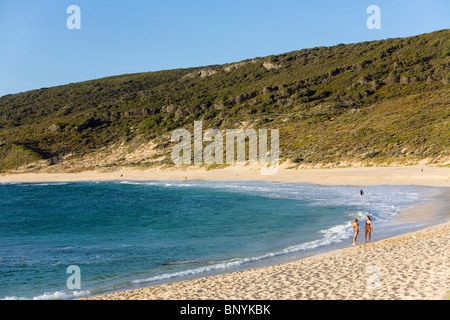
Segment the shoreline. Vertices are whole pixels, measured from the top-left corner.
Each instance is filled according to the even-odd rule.
[[[421,295],[417,289],[415,295],[393,294],[386,292],[382,295],[364,293],[364,295],[329,292],[329,295],[320,293],[329,290],[320,286],[306,294],[301,288],[298,294],[286,290],[292,288],[293,283],[285,283],[285,290],[280,286],[281,294],[276,292],[260,283],[255,288],[254,283],[262,280],[276,288],[280,285],[274,279],[287,281],[288,275],[295,275],[292,265],[300,266],[307,265],[303,270],[317,275],[319,269],[323,273],[335,272],[341,274],[349,271],[343,267],[341,260],[354,251],[387,248],[382,244],[392,242],[393,246],[407,235],[427,233],[427,230],[438,230],[438,242],[448,247],[450,230],[450,223],[448,219],[448,208],[450,196],[450,167],[429,167],[420,165],[404,167],[362,167],[319,169],[290,169],[282,166],[276,175],[268,176],[261,175],[258,167],[236,166],[214,170],[194,169],[160,170],[156,169],[140,170],[127,168],[113,171],[88,171],[77,173],[35,173],[0,175],[0,183],[22,183],[102,181],[189,180],[243,180],[285,182],[298,182],[328,185],[346,185],[361,186],[384,185],[408,185],[444,187],[445,191],[440,195],[431,195],[432,201],[406,208],[395,218],[399,224],[423,220],[425,227],[412,232],[397,235],[354,247],[350,246],[307,256],[286,262],[274,261],[266,266],[249,269],[182,279],[135,289],[127,289],[114,292],[90,296],[82,299],[199,299],[357,299],[361,297],[365,299],[413,299],[444,298],[442,291]],[[330,263],[329,259],[341,261],[341,266],[327,268],[315,264],[314,268],[308,267],[313,261],[325,259]],[[304,284],[310,288],[316,287],[309,277],[294,277],[296,290]],[[228,295],[223,296],[221,292],[212,291],[203,287],[220,288],[224,282],[229,285]],[[402,251],[402,246],[389,249],[391,253],[378,261],[382,262],[390,259],[397,264],[398,260],[391,252],[396,250]],[[343,278],[339,277],[334,283],[332,279],[327,279],[326,284],[333,287],[340,286],[349,287],[348,283],[342,284]],[[446,290],[450,290],[450,270],[444,268],[443,273],[447,275],[443,280],[438,274],[439,281],[446,283]],[[251,290],[242,296],[242,274],[245,282],[251,277],[247,284]],[[422,253],[420,247],[408,252],[413,257]],[[432,263],[439,261],[438,265],[446,265],[434,253]],[[428,264],[425,260],[430,260],[431,256],[422,258],[421,264]],[[367,273],[358,269],[360,277],[367,277]],[[266,277],[268,271],[278,275],[275,277]],[[448,221],[442,224],[438,222],[443,216]],[[410,278],[399,269],[402,278]],[[365,237],[360,231],[359,242]],[[425,238],[434,238],[429,233]],[[445,251],[440,254],[446,256]]]
[[[428,200],[428,201],[408,207],[399,212],[399,213],[394,219],[394,224],[399,224],[419,222],[425,225],[435,225],[439,224],[439,221],[443,219],[449,219],[450,209],[450,187],[440,192],[438,191],[426,194],[421,200]]]
[[[342,253],[354,248],[380,243],[384,241],[395,241],[405,236],[423,232],[429,229],[435,228],[439,228],[446,225],[450,228],[449,202],[445,201],[450,198],[450,189],[438,191],[425,195],[422,199],[427,201],[405,208],[395,217],[389,226],[400,225],[402,230],[408,230],[395,233],[392,235],[383,235],[376,240],[368,243],[364,243],[364,231],[360,232],[358,239],[358,245],[354,247],[350,244],[352,239],[348,239],[347,246],[343,243],[337,244],[337,247],[331,248],[326,246],[318,250],[314,250],[302,256],[294,254],[286,254],[286,256],[279,256],[238,268],[232,268],[228,270],[207,272],[193,275],[188,275],[152,282],[146,285],[142,284],[98,294],[90,295],[82,299],[92,300],[107,299],[129,299],[128,294],[136,295],[142,299],[154,299],[146,294],[142,294],[144,290],[156,291],[160,288],[167,286],[187,283],[188,287],[190,282],[203,281],[202,279],[216,278],[220,282],[223,277],[233,277],[248,271],[257,272],[262,272],[268,268],[282,268],[293,263],[300,263],[300,261],[307,259],[314,259]],[[234,300],[235,296],[229,296],[222,298],[228,300]],[[179,300],[185,298],[176,296],[174,299]],[[205,298],[201,297],[198,299],[216,299],[209,297]],[[422,214],[423,210],[427,212],[426,216]],[[216,283],[215,286],[220,286],[220,283]],[[243,299],[254,299],[253,297]],[[442,223],[443,218],[446,222]],[[407,224],[411,225],[405,228]],[[234,279],[238,282],[240,279]]]
[[[200,168],[176,168],[166,169],[158,168],[146,169],[118,168],[114,171],[108,170],[84,171],[76,173],[49,173],[45,172],[29,173],[13,173],[0,175],[0,183],[27,182],[64,182],[130,180],[140,181],[149,180],[248,180],[282,182],[297,182],[312,183],[322,185],[345,185],[364,186],[388,184],[393,185],[414,185],[444,187],[450,187],[450,167],[441,167],[420,165],[397,167],[357,167],[335,168],[292,168],[285,164],[280,166],[276,173],[272,175],[261,175],[260,166],[236,165],[220,169],[207,170]]]
[[[436,299],[448,299],[450,294],[450,271],[447,266],[449,256],[447,250],[450,239],[450,221],[441,224],[430,226],[411,232],[367,243],[317,254],[290,262],[262,267],[156,285],[86,297],[78,300],[324,300],[393,299],[397,300]]]
[[[127,300],[144,299],[157,300],[164,299],[187,300],[242,299],[326,299],[326,296],[315,297],[306,295],[294,296],[281,294],[279,297],[267,295],[269,291],[257,292],[259,287],[255,288],[257,295],[239,296],[240,292],[232,291],[232,295],[220,296],[211,295],[202,286],[211,284],[213,288],[220,287],[225,279],[235,286],[239,286],[241,275],[254,274],[256,279],[265,278],[264,273],[268,270],[279,272],[283,274],[294,264],[302,264],[302,261],[329,259],[336,256],[341,260],[350,250],[365,250],[374,247],[382,247],[386,243],[392,243],[394,247],[396,243],[404,241],[410,237],[416,239],[418,234],[427,233],[427,237],[433,237],[433,233],[428,234],[429,230],[444,229],[439,232],[447,236],[444,240],[444,247],[450,243],[450,221],[449,210],[450,189],[437,191],[428,194],[423,197],[426,202],[405,208],[394,218],[393,225],[417,224],[411,232],[410,228],[395,235],[384,237],[369,243],[362,243],[364,235],[362,231],[358,237],[358,246],[354,247],[350,245],[340,248],[313,253],[300,258],[279,257],[261,266],[249,266],[245,269],[199,275],[149,284],[145,286],[126,289],[90,296],[82,299],[93,300],[123,299]],[[417,299],[446,299],[445,294],[440,291],[436,294],[432,294],[412,296],[376,295],[360,297],[356,295],[346,296],[337,296],[330,299]],[[196,291],[202,294],[189,295],[191,291]],[[444,270],[450,280],[450,270]],[[274,279],[266,278],[268,284]],[[414,257],[418,250],[410,253]],[[437,265],[444,263],[445,259],[437,263]],[[183,288],[183,293],[179,293],[179,288]],[[310,268],[307,272],[316,272]],[[450,282],[446,288],[450,291]],[[398,259],[391,254],[390,258]],[[388,249],[390,253],[394,249]],[[328,272],[322,268],[322,272]],[[339,273],[344,270],[339,269]],[[442,223],[443,219],[447,222]]]

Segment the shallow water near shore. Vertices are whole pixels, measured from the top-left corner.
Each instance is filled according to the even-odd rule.
[[[373,241],[411,231],[439,221],[408,221],[400,224],[395,218],[403,209],[433,200],[443,193],[444,188],[412,186],[364,186],[364,196],[360,196],[360,188],[352,186],[322,186],[300,183],[277,183],[253,181],[110,181],[106,182],[17,183],[0,183],[0,298],[15,299],[65,299],[157,284],[279,263],[351,245],[353,232],[350,223],[356,218],[360,219],[359,243],[364,241],[363,227],[366,214],[370,215],[374,224]],[[67,288],[67,268],[71,265],[79,266],[81,273],[81,289],[74,291]]]

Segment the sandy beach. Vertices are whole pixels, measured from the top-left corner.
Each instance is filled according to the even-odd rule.
[[[306,299],[393,299],[397,300],[420,299],[447,299],[450,292],[450,258],[448,249],[450,244],[450,222],[395,237],[326,253],[285,264],[190,280],[92,297],[86,299],[117,300],[168,300],[235,299],[244,300],[248,299],[281,300]]]
[[[194,279],[91,297],[85,299],[125,300],[234,299],[277,299],[281,300],[300,299],[393,299],[397,300],[410,299],[448,299],[450,292],[450,265],[449,261],[450,229],[447,192],[446,196],[432,205],[440,204],[441,224],[426,228],[410,233],[366,244],[360,244],[364,239],[363,230],[358,237],[359,245],[313,256],[289,263]],[[404,167],[362,167],[319,169],[291,169],[282,166],[275,175],[261,175],[258,167],[237,166],[216,170],[177,169],[161,170],[155,169],[143,170],[123,169],[112,171],[94,171],[75,173],[39,173],[0,175],[0,182],[19,182],[137,180],[190,180],[194,179],[227,180],[258,180],[292,182],[304,182],[331,185],[357,185],[361,186],[389,184],[400,185],[418,185],[444,187],[450,187],[450,168],[417,165]],[[425,221],[433,209],[430,203],[416,208],[411,208],[398,216],[403,223],[417,219]]]
[[[84,171],[75,173],[57,172],[21,173],[0,175],[0,182],[53,182],[76,181],[141,180],[261,180],[277,182],[301,182],[328,185],[358,185],[362,186],[387,184],[396,185],[418,185],[444,187],[450,187],[450,166],[435,166],[419,165],[396,167],[357,167],[335,168],[292,168],[289,163],[280,165],[278,170],[269,175],[261,174],[261,167],[256,165],[237,165],[226,167],[222,169],[206,170],[202,168],[191,167],[136,169],[123,167],[111,169],[105,168],[94,171]]]

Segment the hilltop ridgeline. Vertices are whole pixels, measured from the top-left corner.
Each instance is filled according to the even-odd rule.
[[[395,162],[412,163],[426,159],[433,163],[445,163],[450,158],[450,29],[411,37],[307,49],[227,64],[116,76],[0,97],[0,171],[48,169],[54,166],[64,169],[86,169],[98,166],[145,166],[171,164],[170,151],[174,144],[170,140],[170,133],[177,128],[192,130],[194,121],[201,120],[204,127],[221,129],[248,128],[280,129],[280,157],[299,164],[329,163],[333,164],[358,162],[368,164],[383,164]],[[81,160],[96,157],[99,161],[86,164]]]

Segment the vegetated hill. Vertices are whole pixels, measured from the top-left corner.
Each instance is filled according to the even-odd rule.
[[[52,166],[63,168],[130,165],[144,166],[170,164],[170,152],[175,143],[170,143],[170,135],[176,128],[185,128],[192,132],[194,120],[202,120],[204,129],[264,128],[280,130],[280,157],[300,164],[319,163],[360,162],[368,164],[385,164],[393,162],[414,162],[425,159],[438,163],[448,162],[450,149],[450,29],[411,37],[307,49],[229,64],[117,76],[0,97],[0,170],[29,169]],[[83,164],[82,159],[93,160]]]

